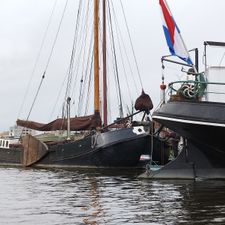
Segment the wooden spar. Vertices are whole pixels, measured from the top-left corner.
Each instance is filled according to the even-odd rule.
[[[107,116],[107,77],[106,60],[107,60],[106,57],[106,0],[103,0],[103,51],[102,49],[103,53],[103,115],[104,115],[103,119],[104,123],[104,126],[106,126],[108,125]]]
[[[98,28],[99,30],[98,23],[99,0],[94,0],[94,111],[95,113],[99,113],[100,109],[100,105],[99,88],[99,52],[98,47],[99,33]]]

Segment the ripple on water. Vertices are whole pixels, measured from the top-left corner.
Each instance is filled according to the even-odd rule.
[[[204,224],[225,223],[225,181],[201,181],[197,182],[189,181],[160,181],[140,180],[131,175],[115,176],[102,174],[94,171],[41,170],[29,169],[7,168],[0,168],[0,198],[1,202],[0,209],[0,224],[21,224],[25,225],[48,224],[85,224],[98,225],[105,224],[109,225],[138,224],[192,224],[198,222]]]

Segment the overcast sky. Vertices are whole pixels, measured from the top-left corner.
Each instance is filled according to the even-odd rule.
[[[55,0],[0,0],[0,75],[1,79],[0,98],[1,107],[0,114],[0,130],[6,130],[14,124],[19,115],[23,120],[27,116],[31,102],[24,106],[21,113],[20,110],[26,88],[30,78],[41,43]],[[159,103],[160,96],[159,91],[159,87],[161,80],[161,67],[160,60],[162,55],[169,54],[164,37],[158,2],[158,0],[122,0],[127,18],[139,67],[145,90],[151,97],[155,106]],[[225,30],[224,26],[225,20],[225,1],[221,0],[168,0],[168,4],[179,27],[188,49],[199,47],[201,57],[202,53],[203,41],[208,40],[221,41],[225,41]],[[50,63],[48,79],[45,80],[44,89],[48,91],[41,95],[42,99],[39,102],[40,108],[35,108],[35,112],[32,112],[30,119],[45,122],[48,118],[49,110],[48,105],[51,101],[50,97],[55,95],[54,90],[55,83],[48,84],[47,81],[51,78],[56,81],[58,76],[65,76],[67,66],[59,64],[69,57],[66,52],[60,51],[57,57],[57,48]],[[60,19],[65,2],[65,0],[58,0],[51,25],[50,33],[43,49],[42,56],[35,73],[37,84],[40,80],[41,74],[46,63],[50,48],[48,44],[56,32],[57,26]],[[69,0],[68,15],[63,23],[58,42],[60,46],[58,49],[63,49],[71,43],[75,23],[72,19],[76,13],[76,6],[79,0]],[[166,77],[166,82],[176,79],[180,76],[175,71],[173,77]],[[30,91],[29,96],[34,96]]]

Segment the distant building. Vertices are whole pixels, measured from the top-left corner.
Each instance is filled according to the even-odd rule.
[[[10,126],[9,133],[9,137],[18,138],[21,136],[24,136],[28,134],[35,135],[36,132],[34,132],[36,131],[28,128],[26,128],[19,126],[15,125],[11,127]]]
[[[0,133],[0,138],[7,137],[8,137],[9,133],[8,131],[4,131]]]

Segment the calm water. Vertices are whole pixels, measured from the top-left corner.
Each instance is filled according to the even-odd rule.
[[[86,224],[97,225],[150,224],[225,224],[225,181],[159,181],[141,180],[132,175],[108,175],[91,171],[42,170],[10,168],[0,168],[0,224],[19,224],[28,225],[43,224],[47,225],[64,224]]]

